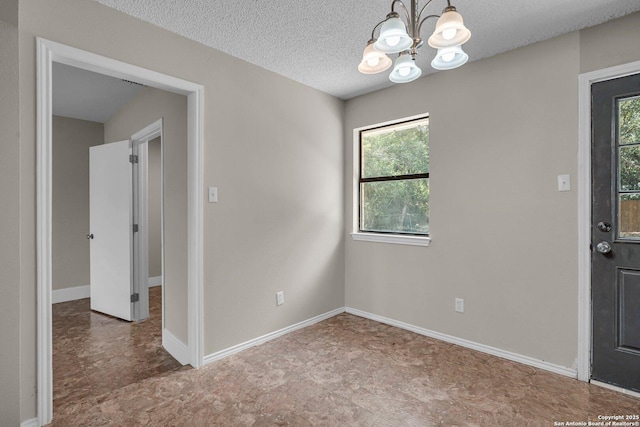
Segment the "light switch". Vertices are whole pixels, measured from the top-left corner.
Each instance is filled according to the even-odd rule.
[[[217,187],[208,187],[208,199],[209,203],[216,203],[218,200],[218,191]]]
[[[568,175],[558,175],[557,180],[558,178],[558,191],[570,191],[571,187],[570,182],[570,175],[566,174]]]

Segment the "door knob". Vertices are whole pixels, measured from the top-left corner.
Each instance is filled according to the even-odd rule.
[[[599,253],[603,254],[607,254],[611,252],[612,249],[610,244],[608,242],[604,241],[601,242],[600,242],[596,245],[596,249]]]
[[[94,235],[92,234],[87,234],[87,239],[93,239],[94,237]]]
[[[608,232],[611,231],[611,224],[605,221],[601,221],[597,224],[597,228],[601,231],[604,232]]]

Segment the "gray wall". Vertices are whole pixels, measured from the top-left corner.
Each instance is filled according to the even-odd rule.
[[[161,178],[161,141],[159,137],[148,142],[148,229],[148,247],[149,269],[149,277],[158,277],[162,275],[162,246],[161,235],[162,231],[161,224],[161,195],[162,191]]]
[[[414,247],[346,240],[346,305],[432,330],[566,366],[573,365],[577,346],[577,234],[576,219],[577,191],[558,193],[556,175],[568,174],[576,178],[577,118],[578,32],[473,63],[452,71],[439,73],[405,86],[398,86],[349,101],[346,106],[346,130],[421,113],[430,113],[430,227],[432,242],[429,247]],[[352,133],[345,131],[346,176],[352,176]],[[465,314],[456,313],[453,306],[455,297],[465,298]],[[352,194],[351,186],[346,184],[345,190],[348,200]],[[351,219],[352,211],[350,202],[344,212]]]
[[[165,304],[163,308],[165,315],[165,328],[186,344],[188,339],[187,328],[187,100],[186,96],[146,87],[105,123],[104,130],[105,141],[111,142],[129,139],[132,135],[163,117],[164,190],[165,220],[165,275],[164,282]]]
[[[431,245],[427,248],[351,241],[352,183],[345,181],[346,305],[439,332],[572,368],[577,357],[578,260],[577,231],[578,74],[582,72],[639,60],[640,13],[466,65],[460,69],[435,74],[406,85],[401,85],[350,100],[345,106],[345,177],[352,177],[352,129],[421,113],[430,113],[431,145]],[[572,175],[572,191],[557,192],[557,174]],[[465,298],[465,314],[454,312],[455,297]]]
[[[458,70],[428,76],[416,82],[349,101],[344,123],[341,101],[87,0],[20,0],[20,39],[16,38],[15,22],[0,25],[1,62],[3,97],[3,149],[0,189],[8,207],[0,212],[3,236],[1,246],[3,266],[0,333],[3,339],[0,408],[8,421],[34,418],[36,369],[35,170],[36,142],[35,36],[39,36],[205,85],[205,186],[218,185],[221,202],[204,206],[205,353],[210,353],[344,305],[348,305],[570,367],[576,355],[577,322],[576,192],[556,193],[555,174],[577,172],[577,78],[579,71],[640,59],[637,48],[640,14],[472,64]],[[433,187],[433,245],[425,249],[351,241],[343,224],[352,224],[350,176],[352,127],[388,120],[389,104],[397,117],[423,112],[432,113]],[[453,296],[466,298],[466,314],[454,316]],[[284,289],[287,302],[276,309],[273,294]],[[19,105],[20,153],[11,141],[16,139]],[[18,57],[14,44],[19,43],[19,73],[14,69]],[[547,255],[550,238],[555,256]],[[20,417],[15,395],[20,390]],[[14,90],[19,83],[19,103]],[[20,282],[19,302],[15,282]]]
[[[3,0],[0,4],[0,182],[0,198],[2,205],[0,212],[0,344],[0,412],[3,425],[18,426],[20,421],[20,315],[20,211],[20,207],[19,116],[18,28],[18,0]],[[26,405],[31,406],[31,397]],[[28,367],[33,370],[33,366]]]
[[[344,289],[342,139],[343,102],[335,98],[93,2],[85,0],[20,0],[20,128],[21,154],[12,158],[21,168],[21,282],[21,399],[23,420],[35,417],[36,351],[35,186],[36,96],[35,36],[39,36],[112,58],[204,85],[204,187],[219,187],[220,203],[204,205],[204,352],[208,354],[293,324],[344,305]],[[278,308],[275,304],[275,292],[283,289],[287,302]],[[169,193],[169,175],[178,171],[166,170],[165,192]],[[185,307],[183,295],[177,295],[173,303]],[[169,148],[165,147],[165,167],[169,168]],[[186,252],[174,254],[175,262],[185,258]],[[187,332],[183,331],[172,331],[181,339]],[[174,181],[181,191],[187,188]],[[166,246],[167,263],[171,256]],[[182,327],[175,318],[177,329]]]
[[[86,236],[90,232],[89,217],[89,147],[104,144],[104,125],[100,123],[58,116],[54,116],[52,126],[52,176],[52,286],[53,290],[90,285],[90,246]]]
[[[638,12],[616,20],[580,31],[580,72],[584,73],[640,60],[640,53],[637,42],[640,37],[640,12]]]

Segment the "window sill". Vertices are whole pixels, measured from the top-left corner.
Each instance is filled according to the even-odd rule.
[[[429,246],[431,239],[430,237],[400,235],[394,234],[396,235],[388,234],[390,235],[371,233],[352,232],[351,234],[353,241],[363,241],[395,244],[421,246]]]

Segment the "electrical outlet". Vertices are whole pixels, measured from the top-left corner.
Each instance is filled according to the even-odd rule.
[[[284,295],[283,291],[280,291],[276,293],[276,301],[278,306],[284,304]]]
[[[464,311],[464,299],[459,298],[455,298],[455,311],[461,313],[465,312]]]

